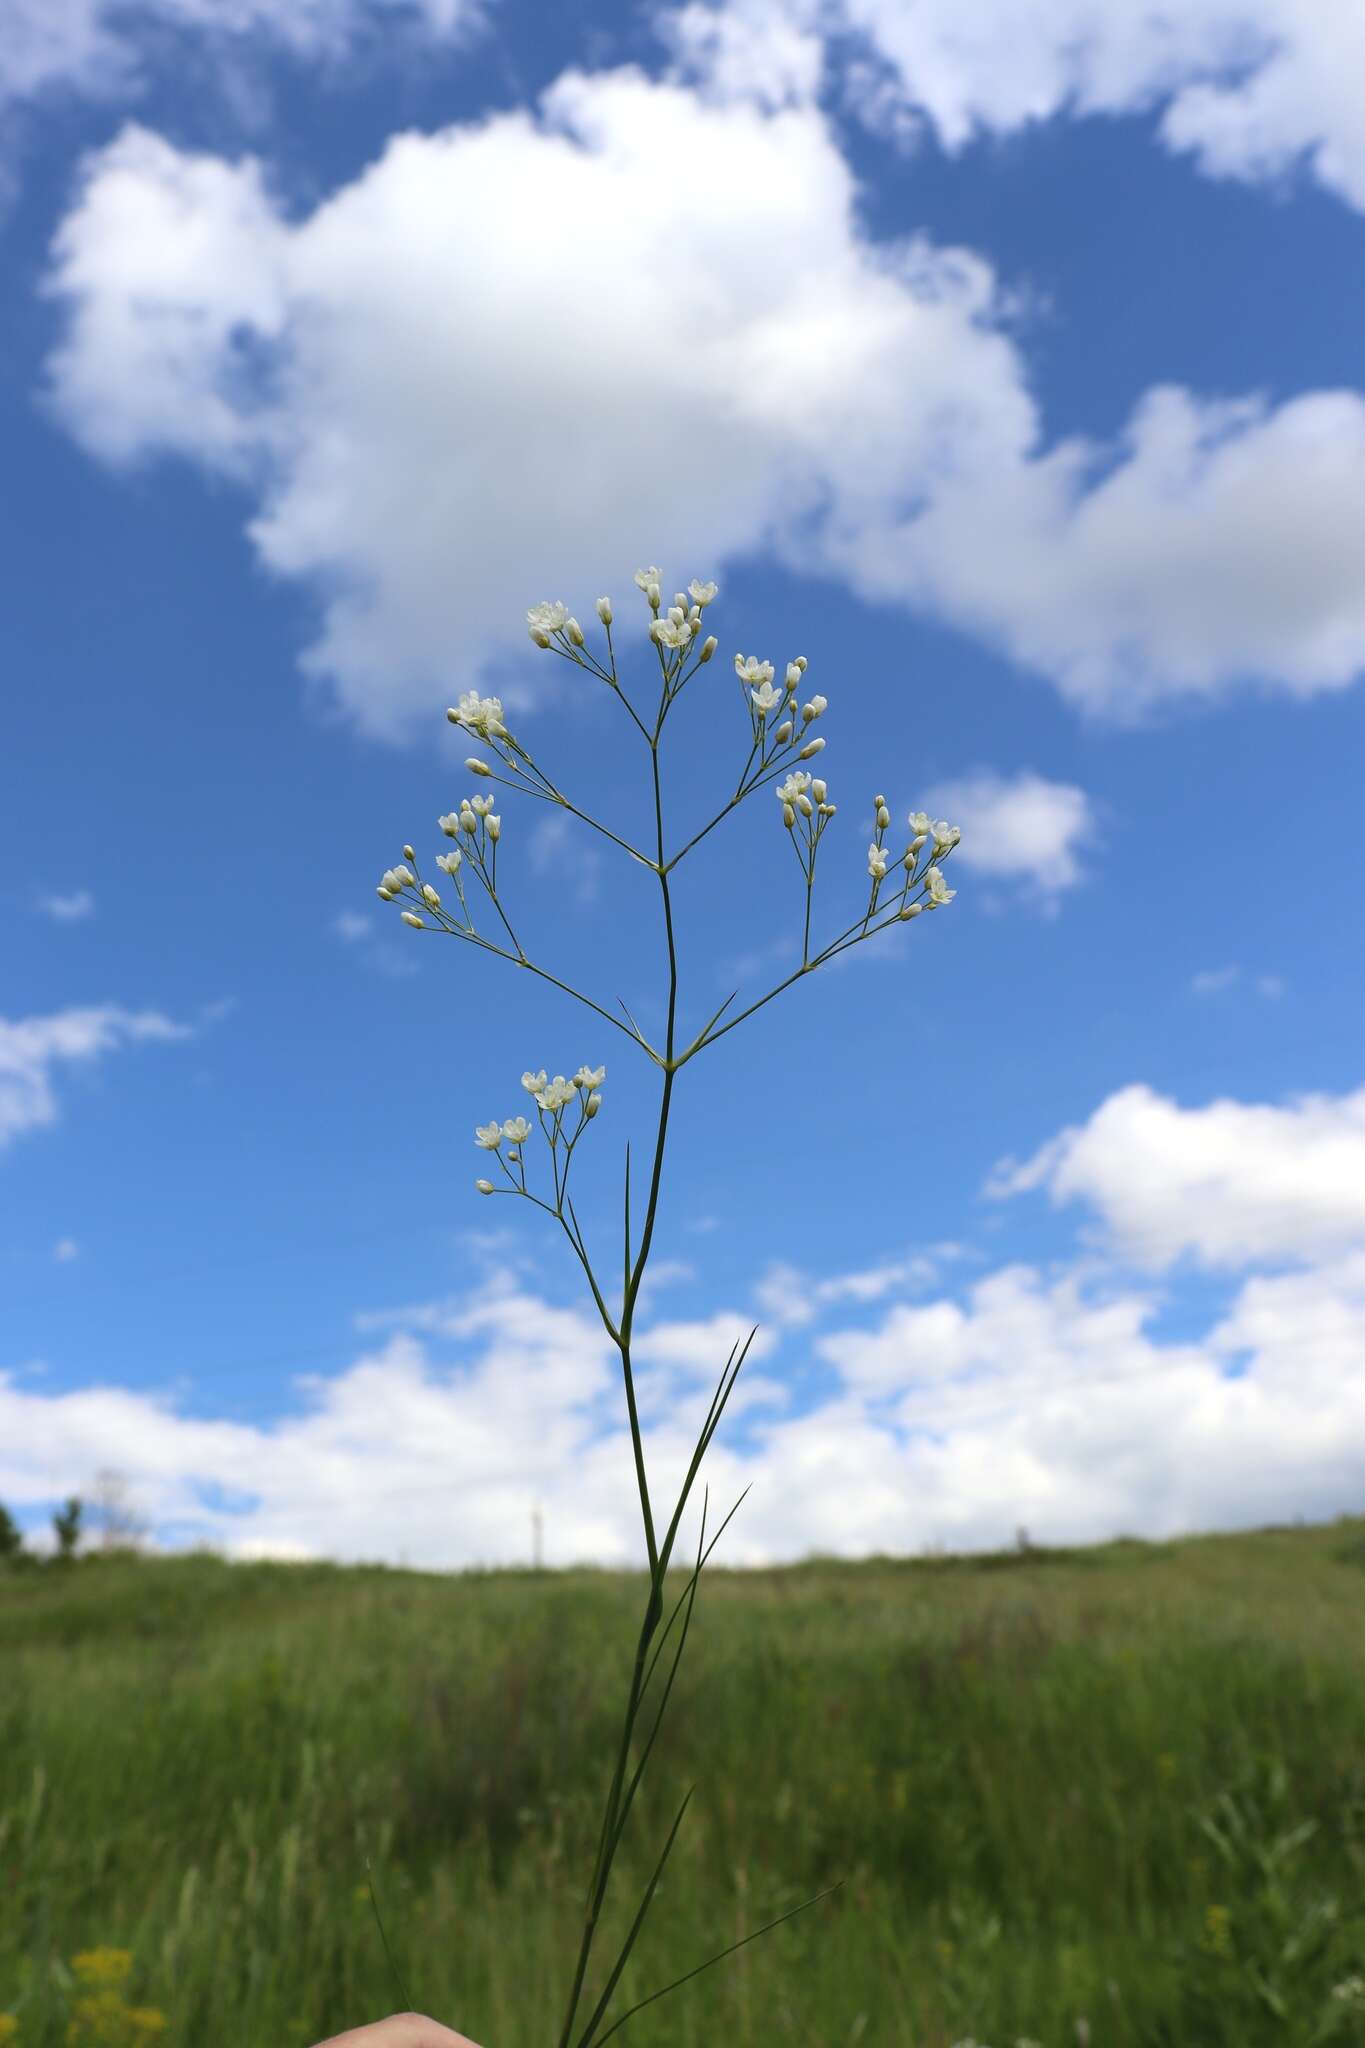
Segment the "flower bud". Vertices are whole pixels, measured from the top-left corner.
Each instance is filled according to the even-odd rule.
[[[567,622],[567,628],[568,636],[572,644],[576,646],[581,646],[585,644],[585,637],[577,620],[571,616]]]
[[[803,673],[808,665],[807,658],[803,655],[795,658],[795,666]]]
[[[456,708],[452,707],[448,707],[447,714],[448,721],[457,725],[463,722],[460,714]]]
[[[899,921],[907,921],[921,914],[924,907],[923,904],[917,902],[902,909],[898,914]]]
[[[837,806],[827,802],[819,804],[819,815],[824,818],[829,818],[836,814]]]
[[[499,840],[500,836],[501,821],[499,815],[490,815],[485,819],[489,838],[495,842]]]
[[[393,871],[399,887],[415,883],[415,878],[405,866]]]
[[[795,821],[795,811],[791,803],[783,802],[783,820],[786,828],[793,829]]]
[[[414,928],[424,928],[424,921],[421,916],[408,910],[401,912],[402,921]]]
[[[876,825],[878,829],[885,830],[890,825],[890,813],[884,803],[879,803],[876,813]]]
[[[405,845],[403,849],[404,857],[406,861],[414,861],[416,857],[414,849],[411,845]]]
[[[486,1179],[480,1178],[475,1183],[477,1189],[481,1194],[490,1195],[495,1191],[492,1183]]]
[[[384,900],[389,901],[394,900],[393,892],[381,884],[377,888],[377,892]]]
[[[817,804],[824,804],[827,792],[827,786],[824,780],[817,778],[812,781],[811,788],[811,793]]]
[[[927,834],[921,832],[916,835],[909,844],[908,852],[917,855],[926,842]]]
[[[700,662],[704,663],[709,661],[714,653],[718,644],[717,636],[711,635],[704,641],[699,658]]]
[[[588,1095],[584,1104],[584,1115],[590,1119],[596,1116],[600,1108],[602,1099],[600,1092],[594,1091]]]
[[[804,760],[812,758],[822,750],[826,743],[822,737],[818,737],[807,744],[798,754],[797,759]]]
[[[452,839],[457,836],[459,825],[458,815],[453,812],[438,818],[438,825],[444,834]]]
[[[599,620],[605,625],[609,626],[613,621],[613,612],[610,600],[606,595],[598,598],[595,608]]]
[[[652,610],[658,611],[661,601],[660,585],[656,581],[652,581],[647,584],[645,594]]]
[[[432,885],[424,884],[422,890],[423,898],[432,909],[439,909],[441,900],[438,893]]]
[[[471,835],[477,832],[478,826],[478,819],[472,809],[462,809],[459,820],[460,829]]]
[[[792,723],[788,720],[783,722],[777,729],[774,735],[775,742],[781,744],[790,739],[792,731]]]
[[[535,626],[528,627],[529,635],[540,648],[550,648],[552,644],[550,636],[542,628]]]
[[[803,816],[808,817],[813,814],[813,806],[809,797],[803,794],[796,799],[796,804]]]
[[[467,757],[464,764],[469,772],[479,777],[491,778],[493,772],[487,764],[477,757]]]

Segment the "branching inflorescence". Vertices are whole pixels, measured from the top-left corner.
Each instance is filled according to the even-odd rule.
[[[653,1044],[623,1004],[621,1016],[531,959],[511,922],[497,878],[502,821],[492,794],[472,794],[437,822],[451,845],[434,859],[447,891],[423,879],[411,844],[377,890],[414,930],[444,932],[523,968],[558,988],[631,1040],[663,1075],[649,1182],[636,1242],[627,1145],[620,1307],[611,1306],[593,1265],[568,1186],[574,1152],[601,1108],[606,1068],[582,1066],[570,1077],[527,1072],[520,1077],[537,1119],[522,1113],[475,1127],[475,1141],[502,1179],[477,1178],[479,1193],[527,1199],[558,1222],[584,1271],[601,1320],[620,1353],[650,1579],[623,1726],[607,1798],[560,2048],[595,2048],[668,1985],[605,2025],[606,2013],[639,1932],[685,1810],[684,1800],[618,1956],[585,2022],[580,2016],[594,1940],[614,1858],[678,1670],[701,1570],[739,1501],[707,1544],[705,1500],[696,1560],[667,1622],[663,1622],[664,1586],[683,1512],[755,1332],[730,1352],[663,1538],[656,1533],[630,1359],[633,1322],[653,1237],[675,1077],[692,1059],[805,975],[897,922],[907,923],[953,900],[941,867],[961,838],[957,828],[917,810],[909,815],[910,838],[899,855],[886,841],[892,818],[884,796],[874,796],[866,904],[844,929],[812,953],[811,920],[818,856],[836,808],[812,767],[826,743],[813,729],[828,707],[823,695],[801,699],[806,657],[791,660],[778,687],[772,662],[736,653],[734,662],[751,741],[732,793],[711,818],[671,853],[666,845],[659,749],[667,717],[686,685],[716,654],[716,636],[702,637],[702,613],[717,595],[716,583],[695,581],[664,610],[657,567],[634,574],[651,612],[649,633],[659,660],[659,692],[652,714],[643,715],[617,675],[610,599],[595,602],[606,640],[606,664],[589,652],[583,630],[561,602],[540,602],[526,614],[533,641],[591,673],[615,694],[648,752],[654,815],[653,845],[641,849],[584,810],[563,791],[506,725],[501,700],[468,691],[446,717],[484,744],[464,765],[477,781],[505,787],[567,812],[658,877],[669,968],[663,1044]],[[801,963],[747,1007],[728,1017],[736,990],[687,1043],[678,1035],[679,979],[670,881],[678,865],[749,796],[771,787],[801,872],[804,896]],[[549,1182],[543,1195],[528,1183],[526,1146],[538,1127],[549,1155]],[[655,1699],[645,1702],[676,1623],[677,1635]]]

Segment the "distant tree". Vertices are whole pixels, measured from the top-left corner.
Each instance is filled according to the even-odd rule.
[[[115,1469],[105,1467],[96,1474],[92,1489],[91,1520],[101,1533],[101,1548],[106,1551],[118,1548],[136,1548],[148,1532],[148,1524],[132,1505],[127,1479]]]
[[[52,1519],[58,1547],[57,1556],[59,1560],[68,1561],[74,1557],[79,1542],[84,1504],[79,1497],[73,1496],[68,1499],[63,1508],[54,1512]]]
[[[23,1555],[24,1546],[22,1532],[4,1505],[0,1503],[0,1560],[17,1559]]]

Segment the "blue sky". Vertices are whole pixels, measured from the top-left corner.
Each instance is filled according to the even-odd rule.
[[[514,728],[588,810],[643,831],[640,745],[603,685],[530,643],[526,608],[561,598],[600,649],[594,599],[610,594],[623,680],[655,663],[635,570],[659,563],[665,596],[712,578],[718,654],[681,699],[664,748],[670,825],[707,817],[749,744],[734,654],[808,661],[835,815],[820,854],[816,930],[838,930],[863,900],[874,791],[903,844],[911,808],[958,823],[953,902],[784,995],[682,1074],[640,1371],[664,1491],[735,1331],[763,1325],[715,1482],[755,1488],[725,1542],[731,1560],[1054,1540],[1225,1526],[1358,1509],[1365,1475],[1365,1154],[1358,770],[1365,730],[1365,412],[1355,343],[1365,288],[1365,121],[1346,90],[1361,31],[1294,5],[1201,0],[1177,26],[1097,0],[983,7],[966,31],[943,0],[764,0],[676,9],[319,0],[281,22],[255,0],[44,3],[2,56],[9,722],[1,907],[12,966],[1,1010],[0,1496],[39,1542],[55,1500],[116,1469],[156,1543],[445,1563],[524,1559],[537,1500],[552,1561],[638,1554],[618,1387],[568,1250],[535,1212],[477,1196],[473,1125],[523,1108],[522,1069],[607,1063],[603,1110],[581,1155],[583,1222],[614,1271],[623,1145],[649,1137],[653,1071],[619,1033],[456,940],[405,931],[374,885],[410,839],[432,874],[439,816],[476,788],[444,709],[468,688],[501,695]],[[648,874],[506,791],[500,873],[532,957],[656,1029],[664,950]],[[801,888],[766,789],[680,870],[684,1015],[764,993],[800,944]]]

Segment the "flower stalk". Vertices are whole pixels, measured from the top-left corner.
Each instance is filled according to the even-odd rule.
[[[756,1331],[729,1353],[663,1536],[659,1538],[635,1390],[632,1341],[640,1293],[653,1246],[676,1083],[690,1062],[804,976],[877,933],[953,901],[941,868],[961,838],[957,828],[912,811],[910,837],[899,856],[887,840],[892,815],[883,795],[874,797],[867,908],[813,952],[811,933],[818,858],[838,809],[813,767],[826,742],[812,730],[828,708],[822,694],[802,699],[806,657],[788,662],[781,687],[772,662],[736,653],[734,666],[748,727],[748,749],[729,800],[670,853],[660,756],[665,723],[680,694],[717,651],[717,638],[703,633],[703,613],[717,595],[716,583],[694,581],[665,608],[660,570],[650,566],[634,575],[651,613],[648,634],[660,662],[658,699],[646,714],[617,675],[611,599],[600,597],[594,609],[607,637],[605,663],[590,652],[581,626],[561,602],[542,601],[526,613],[531,640],[599,680],[620,703],[649,754],[654,846],[645,852],[571,799],[507,725],[501,700],[468,691],[446,717],[480,743],[464,765],[474,778],[558,806],[656,875],[668,976],[663,1043],[654,1046],[619,997],[623,1017],[530,957],[510,919],[497,878],[503,824],[492,792],[470,794],[437,822],[451,847],[435,861],[454,899],[423,878],[413,847],[382,876],[377,892],[412,930],[452,936],[542,978],[632,1040],[662,1076],[639,1236],[632,1217],[631,1150],[626,1148],[620,1305],[614,1310],[599,1279],[568,1189],[575,1153],[602,1109],[606,1066],[581,1066],[570,1078],[543,1070],[520,1077],[535,1113],[490,1119],[473,1134],[490,1170],[474,1183],[482,1196],[525,1199],[559,1225],[582,1269],[601,1321],[619,1355],[648,1568],[648,1589],[557,2048],[597,2048],[638,2010],[745,1944],[738,1942],[605,2024],[692,1796],[683,1799],[620,1950],[585,2018],[581,2017],[601,1914],[636,1793],[658,1737],[685,1646],[702,1570],[745,1495],[735,1502],[707,1545],[708,1494],[704,1493],[696,1562],[666,1624],[663,1620],[665,1583],[682,1517]],[[771,787],[802,875],[801,965],[733,1016],[734,992],[689,1040],[679,1029],[680,981],[672,879],[681,862],[751,796]],[[539,1131],[549,1171],[541,1193],[528,1176],[528,1148]],[[650,1688],[679,1615],[682,1621],[657,1701],[645,1715]],[[479,926],[487,911],[495,921],[495,937]],[[793,1916],[787,1912],[744,1941]]]

